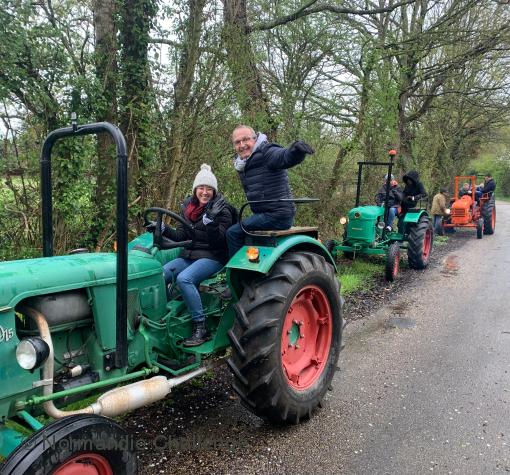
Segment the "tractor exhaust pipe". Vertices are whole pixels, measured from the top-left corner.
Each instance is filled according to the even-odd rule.
[[[46,319],[42,313],[28,306],[23,306],[19,311],[33,319],[37,327],[41,337],[47,344],[49,348],[49,354],[42,368],[43,378],[43,395],[46,396],[53,394],[54,374],[54,352],[51,334]],[[52,401],[47,401],[43,403],[43,408],[47,415],[56,419],[62,418],[70,415],[83,414],[93,414],[93,408],[90,406],[80,410],[70,411],[62,411],[57,408]]]
[[[169,394],[172,388],[204,373],[213,367],[219,365],[223,360],[217,360],[214,364],[198,368],[191,372],[180,376],[168,379],[164,376],[156,376],[146,380],[142,380],[125,386],[113,389],[101,395],[96,402],[80,410],[64,411],[57,408],[51,400],[43,403],[43,408],[47,415],[56,419],[78,414],[95,414],[114,417],[152,403],[164,398]],[[42,368],[44,384],[43,389],[43,396],[49,396],[53,394],[54,369],[54,352],[51,335],[46,319],[42,313],[30,307],[24,306],[19,311],[32,318],[36,324],[41,337],[49,346],[49,355]]]
[[[122,387],[116,388],[101,395],[96,402],[91,405],[95,414],[98,414],[110,417],[114,417],[152,403],[164,398],[169,394],[172,388],[207,371],[207,367],[201,367],[191,372],[179,377],[168,379],[164,376],[156,376],[149,379],[136,382]]]

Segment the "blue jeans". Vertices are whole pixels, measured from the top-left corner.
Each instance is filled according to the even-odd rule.
[[[201,322],[205,320],[202,303],[198,289],[198,285],[204,280],[208,278],[223,268],[223,264],[218,261],[208,258],[192,259],[176,258],[163,266],[164,279],[167,284],[175,280],[181,292],[184,301],[192,317],[193,322]]]
[[[398,207],[390,207],[388,210],[388,216],[386,225],[391,227],[396,216]]]
[[[262,230],[282,230],[289,229],[293,223],[293,216],[285,217],[276,216],[268,213],[257,213],[243,220],[242,223],[245,229],[249,231]],[[244,244],[245,235],[239,223],[230,227],[227,231],[226,236],[229,253],[229,257],[232,257]]]

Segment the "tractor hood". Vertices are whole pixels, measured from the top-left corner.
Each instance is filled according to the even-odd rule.
[[[29,296],[51,293],[95,285],[110,284],[116,282],[116,253],[85,253],[73,255],[0,262],[0,307],[13,307],[20,301]],[[160,263],[149,255],[142,255],[137,250],[128,254],[128,280],[161,273],[162,269]]]
[[[384,215],[384,207],[376,206],[372,206],[361,206],[351,209],[348,214],[349,221],[359,219],[364,219],[375,220],[379,217]]]

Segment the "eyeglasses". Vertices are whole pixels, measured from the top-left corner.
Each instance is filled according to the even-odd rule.
[[[255,139],[257,137],[253,136],[251,137],[244,137],[240,139],[233,141],[234,146],[238,146],[244,143],[248,143],[250,141]]]

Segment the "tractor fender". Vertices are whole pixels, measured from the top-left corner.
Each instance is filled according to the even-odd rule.
[[[429,216],[426,210],[420,209],[416,210],[408,210],[404,217],[404,224],[417,224],[423,215],[424,216],[428,217]]]
[[[230,259],[225,268],[232,270],[236,269],[264,274],[268,273],[279,258],[286,252],[290,250],[315,252],[325,257],[326,261],[333,265],[336,271],[336,264],[327,250],[321,242],[309,236],[303,235],[291,235],[287,236],[277,237],[277,246],[244,246]],[[249,247],[256,247],[259,251],[259,258],[258,262],[251,262],[248,260],[247,251]]]
[[[336,274],[337,270],[336,263],[322,243],[318,240],[312,237],[304,235],[292,235],[277,237],[277,246],[266,245],[268,246],[243,246],[229,261],[225,267],[230,287],[233,291],[237,300],[242,293],[242,283],[268,273],[283,254],[289,251],[304,251],[313,252],[322,256],[334,267]],[[258,262],[250,262],[247,255],[247,250],[251,247],[256,247],[259,251],[259,258]]]

